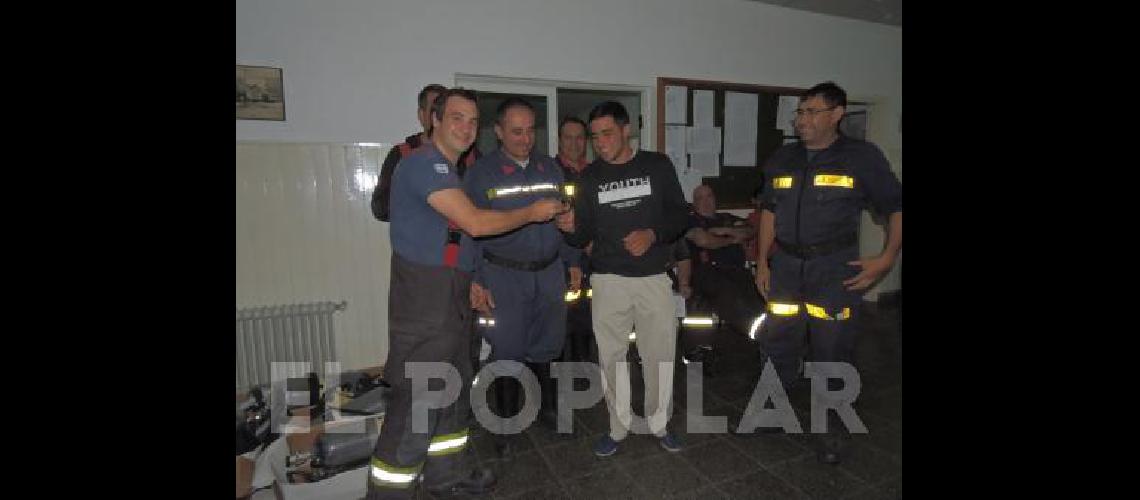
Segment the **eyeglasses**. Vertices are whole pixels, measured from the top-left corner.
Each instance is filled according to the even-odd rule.
[[[828,111],[834,110],[837,106],[827,108],[819,109],[813,109],[809,108],[803,109],[796,109],[794,113],[797,118],[802,117],[806,115],[809,117],[814,117],[819,114]]]

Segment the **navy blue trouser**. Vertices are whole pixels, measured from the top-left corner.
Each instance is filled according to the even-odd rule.
[[[596,362],[596,355],[593,351],[596,347],[592,328],[591,299],[586,296],[586,292],[589,288],[589,275],[583,277],[581,294],[579,299],[566,306],[567,311],[566,344],[562,361],[591,361]]]
[[[566,324],[566,313],[565,294],[567,290],[563,265],[558,259],[545,268],[534,272],[511,269],[491,263],[485,263],[483,269],[484,285],[491,291],[495,306],[493,312],[495,327],[484,330],[484,335],[492,348],[490,360],[510,360],[541,363],[552,361],[561,354],[565,340]]]
[[[853,246],[829,255],[808,259],[800,259],[781,251],[775,252],[770,261],[771,279],[768,301],[769,315],[760,337],[761,348],[772,362],[785,388],[789,388],[797,381],[799,364],[805,350],[805,342],[810,345],[812,362],[853,362],[855,330],[854,323],[863,291],[848,291],[842,282],[858,274],[859,268],[846,263],[858,259],[858,246]],[[841,383],[835,380],[828,380],[831,390],[837,389]]]

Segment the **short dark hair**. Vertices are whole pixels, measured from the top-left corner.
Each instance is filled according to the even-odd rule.
[[[453,87],[455,88],[445,89],[439,93],[432,105],[432,117],[442,121],[442,117],[443,109],[448,98],[455,96],[461,97],[477,104],[477,96],[475,90],[467,89],[460,87]]]
[[[845,91],[833,82],[828,81],[816,85],[807,90],[801,97],[801,100],[806,100],[815,96],[819,96],[826,102],[829,107],[834,107],[838,106],[847,107],[847,96]]]
[[[432,103],[427,102],[427,94],[434,92],[440,93],[448,89],[441,84],[428,84],[418,93],[417,100],[418,109],[426,111]]]
[[[577,117],[568,115],[562,118],[559,123],[558,128],[558,132],[560,136],[563,127],[569,123],[576,123],[582,126],[585,131],[588,128],[585,122]]]
[[[592,122],[597,119],[608,116],[612,118],[619,127],[624,126],[629,123],[629,115],[625,108],[621,103],[614,101],[606,101],[596,105],[590,112],[588,116],[588,121]]]
[[[504,117],[506,113],[509,109],[519,107],[527,109],[533,114],[538,114],[532,104],[518,96],[512,96],[503,101],[496,109],[496,116],[495,123],[501,125]]]

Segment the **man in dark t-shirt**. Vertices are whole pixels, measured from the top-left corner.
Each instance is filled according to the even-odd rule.
[[[649,430],[660,439],[660,445],[669,452],[681,451],[681,444],[666,426],[671,410],[677,325],[671,279],[664,273],[675,242],[686,229],[686,204],[672,163],[666,155],[642,150],[635,152],[631,149],[629,115],[620,103],[608,101],[595,106],[589,116],[589,130],[598,159],[587,167],[580,180],[571,217],[559,218],[558,227],[567,233],[566,241],[579,248],[591,243],[592,322],[606,388],[605,395],[610,415],[610,429],[594,446],[595,456],[609,456],[616,452],[619,444],[630,432],[633,415],[629,404],[619,405],[617,398],[617,362],[625,360],[629,344],[628,337],[636,324],[637,349],[641,357],[645,383],[644,407]]]

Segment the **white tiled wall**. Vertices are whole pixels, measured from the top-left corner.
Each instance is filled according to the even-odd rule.
[[[391,145],[315,143],[236,142],[236,307],[330,300],[348,302],[347,309],[335,314],[337,354],[346,370],[382,364],[387,352],[386,318],[390,249],[387,224],[374,219],[370,210],[370,197],[384,156]]]

